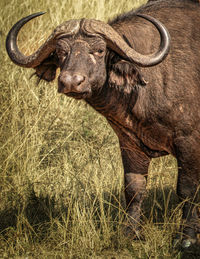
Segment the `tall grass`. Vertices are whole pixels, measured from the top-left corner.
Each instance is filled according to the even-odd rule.
[[[179,223],[179,209],[174,210],[174,192],[176,181],[176,163],[174,159],[166,157],[152,161],[150,172],[150,177],[148,185],[149,194],[144,204],[144,220],[142,226],[146,241],[132,241],[123,235],[123,223],[126,216],[123,192],[123,171],[117,138],[103,117],[99,115],[83,102],[74,100],[57,94],[56,82],[48,84],[42,81],[37,87],[36,79],[29,79],[33,71],[15,66],[6,55],[4,44],[6,35],[11,26],[20,18],[34,12],[41,11],[47,11],[45,15],[27,24],[20,33],[19,40],[20,49],[27,54],[32,53],[46,38],[53,28],[65,20],[84,17],[100,19],[106,21],[117,14],[132,9],[146,2],[144,1],[92,0],[88,1],[80,0],[53,1],[31,0],[1,0],[0,5],[0,46],[1,50],[0,97],[1,108],[0,113],[0,170],[0,258],[174,258],[179,257],[178,252],[171,250],[171,238]]]

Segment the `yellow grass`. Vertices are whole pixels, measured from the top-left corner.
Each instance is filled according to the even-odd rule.
[[[0,258],[179,258],[179,253],[171,248],[172,235],[178,228],[180,211],[175,202],[176,170],[176,163],[174,159],[166,157],[152,161],[148,186],[149,191],[144,206],[145,215],[142,225],[146,241],[134,242],[124,236],[122,231],[125,214],[125,208],[123,192],[123,171],[117,138],[107,123],[105,119],[84,103],[57,94],[57,89],[56,81],[49,84],[42,82],[36,87],[36,79],[29,79],[32,70],[18,67],[11,63],[6,53],[4,45],[7,32],[17,20],[33,12],[46,11],[45,15],[27,24],[20,33],[19,38],[20,49],[26,54],[31,53],[44,41],[53,28],[65,20],[84,17],[100,19],[106,21],[118,14],[136,7],[146,2],[145,1],[89,0],[44,1],[40,0],[0,0],[0,19],[1,27],[0,36],[1,62],[0,85],[0,117]]]

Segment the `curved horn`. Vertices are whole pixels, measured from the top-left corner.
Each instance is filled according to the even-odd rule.
[[[53,44],[49,44],[52,39],[51,37],[34,53],[32,55],[28,56],[23,55],[19,50],[17,44],[17,36],[21,28],[30,20],[36,17],[44,14],[44,12],[40,12],[38,13],[32,14],[19,20],[11,29],[8,34],[6,40],[6,46],[7,52],[12,61],[16,64],[25,67],[34,67],[40,64],[54,49],[52,45]]]
[[[151,22],[157,29],[160,35],[161,39],[159,48],[157,52],[149,55],[144,55],[139,53],[129,46],[115,30],[109,25],[100,21],[94,20],[84,20],[83,29],[87,34],[93,35],[98,34],[102,36],[107,42],[108,46],[119,54],[126,59],[139,65],[140,66],[147,67],[156,65],[164,60],[168,53],[170,48],[170,36],[168,31],[162,23],[156,19],[150,16],[141,14],[137,14],[137,16],[141,17]]]
[[[34,18],[44,14],[44,12],[37,12],[39,13],[32,14],[28,16],[23,18],[20,20],[12,27],[7,36],[6,42],[6,46],[7,52],[11,60],[16,64],[23,67],[35,67],[37,66],[55,50],[56,44],[56,40],[57,36],[68,35],[72,35],[78,32],[80,23],[80,20],[72,20],[68,22],[66,22],[58,26],[45,42],[38,50],[31,55],[30,56],[26,56],[21,53],[18,48],[17,43],[17,36],[21,28],[29,21]]]

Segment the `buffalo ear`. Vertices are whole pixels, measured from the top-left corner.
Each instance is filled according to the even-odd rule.
[[[145,86],[147,82],[145,81],[140,73],[139,69],[133,64],[129,62],[124,60],[121,60],[112,65],[109,73],[109,83],[112,85],[122,87],[129,86],[133,86],[138,85]]]
[[[41,64],[34,68],[37,71],[34,73],[39,79],[39,81],[42,80],[48,81],[49,82],[54,80],[56,76],[56,71],[58,67],[58,59],[55,53],[53,53],[41,63]]]

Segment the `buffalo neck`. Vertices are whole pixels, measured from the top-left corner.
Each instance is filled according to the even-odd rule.
[[[133,86],[131,90],[127,92],[125,89],[117,87],[111,86],[110,87],[108,83],[100,90],[95,91],[91,97],[86,100],[86,102],[102,115],[110,122],[114,122],[121,125],[121,126],[129,128],[129,127],[133,127],[132,123],[132,119],[133,115],[132,112],[134,108],[136,101],[137,103],[138,94],[140,86]]]
[[[89,98],[85,101],[90,105],[97,111],[105,117],[117,135],[121,146],[125,146],[128,144],[131,151],[136,146],[140,148],[147,155],[151,157],[157,157],[161,155],[165,155],[168,153],[173,153],[171,145],[171,134],[161,125],[157,124],[157,131],[155,131],[155,123],[146,119],[146,108],[145,101],[148,107],[148,98],[146,98],[147,88],[139,85],[134,86],[128,94],[125,90],[120,90],[116,87],[111,87],[107,86],[108,87],[104,86],[102,90],[95,93]],[[162,145],[161,150],[158,144]]]

